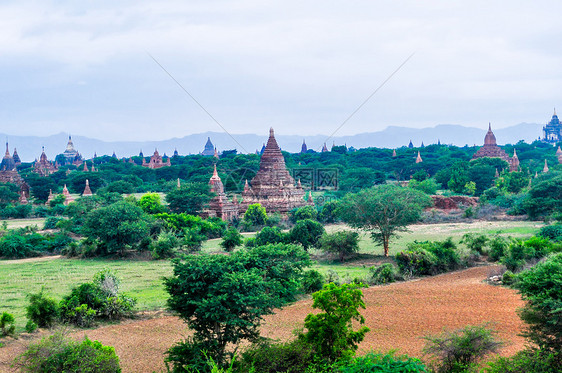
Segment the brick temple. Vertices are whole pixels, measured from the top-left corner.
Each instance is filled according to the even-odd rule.
[[[163,157],[159,155],[159,154],[156,148],[154,154],[150,157],[150,161],[146,162],[145,158],[143,156],[142,162],[142,166],[145,167],[152,169],[156,169],[164,167],[168,167],[171,166],[170,158],[166,157],[166,161],[164,163]]]
[[[519,161],[517,156],[514,151],[514,157],[510,157],[504,150],[497,145],[496,138],[491,128],[491,124],[489,124],[489,128],[487,132],[485,137],[484,144],[474,155],[472,159],[476,159],[485,157],[496,158],[500,158],[508,162],[511,172],[519,170]]]
[[[299,182],[295,186],[295,181],[287,169],[283,156],[275,138],[273,128],[271,128],[269,138],[262,154],[260,163],[260,167],[255,177],[251,180],[250,184],[246,183],[242,196],[242,201],[240,205],[240,211],[244,212],[250,204],[258,203],[265,207],[267,212],[278,212],[282,214],[287,214],[292,209],[304,206],[312,203],[311,199],[307,202],[305,199],[305,192]]]
[[[209,181],[210,191],[216,194],[209,203],[209,205],[207,209],[203,211],[202,215],[205,217],[218,217],[226,221],[230,221],[239,217],[240,207],[235,195],[232,201],[229,201],[227,196],[224,191],[224,187],[222,181],[219,176],[217,170],[215,163],[213,174]]]

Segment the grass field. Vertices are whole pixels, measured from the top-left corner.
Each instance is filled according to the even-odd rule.
[[[103,269],[109,269],[115,272],[121,280],[121,289],[138,299],[137,309],[142,310],[150,310],[165,307],[167,296],[162,283],[162,277],[170,275],[172,271],[169,261],[148,261],[48,258],[38,258],[16,261],[0,261],[0,312],[8,312],[14,314],[18,329],[22,330],[26,322],[25,314],[26,294],[39,291],[44,285],[46,292],[60,300],[72,287],[84,282],[90,281],[95,273]],[[391,243],[391,256],[405,248],[407,243],[417,240],[442,240],[451,235],[457,243],[464,234],[470,232],[486,234],[500,234],[515,237],[527,237],[535,233],[543,224],[532,222],[475,222],[469,223],[422,225],[412,226],[410,232],[405,233],[398,239]],[[381,255],[382,249],[374,245],[368,236],[362,233],[360,256],[343,264],[314,250],[310,251],[319,261],[312,267],[325,274],[334,271],[341,278],[361,278],[366,277],[371,266],[385,260]],[[206,241],[201,251],[209,253],[221,252],[219,245],[220,239]],[[341,225],[327,227],[328,232],[347,228]],[[37,219],[29,219],[24,222],[12,221],[16,227]]]
[[[39,230],[43,229],[45,218],[32,218],[28,219],[12,219],[2,220],[0,221],[0,225],[4,223],[5,221],[7,224],[7,228],[10,229],[21,228],[29,226],[37,226]]]

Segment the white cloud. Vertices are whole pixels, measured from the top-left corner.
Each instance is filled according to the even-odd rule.
[[[341,134],[381,129],[388,125],[423,126],[444,123],[479,125],[492,121],[500,127],[522,121],[545,121],[552,106],[560,103],[561,55],[556,46],[561,33],[554,19],[562,5],[554,1],[495,3],[486,2],[416,1],[307,1],[167,1],[76,2],[36,1],[0,5],[4,21],[0,25],[0,78],[7,83],[0,88],[0,95],[13,104],[0,106],[0,120],[25,133],[62,130],[109,139],[167,138],[210,129],[219,130],[144,53],[150,52],[232,132],[263,132],[272,123],[283,133],[324,134],[335,128],[413,51],[417,54],[342,130]]]

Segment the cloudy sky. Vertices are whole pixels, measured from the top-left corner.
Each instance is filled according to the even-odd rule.
[[[330,134],[414,52],[414,56],[337,132],[338,136],[381,130],[390,125],[421,128],[441,124],[457,124],[485,128],[489,120],[497,129],[522,122],[541,123],[548,121],[555,105],[562,109],[562,28],[559,21],[562,1],[353,1],[166,0],[162,1],[0,1],[0,132],[16,135],[51,135],[62,131],[107,140],[157,140],[222,129],[151,59],[150,54],[229,132],[266,134],[271,125],[281,134]]]

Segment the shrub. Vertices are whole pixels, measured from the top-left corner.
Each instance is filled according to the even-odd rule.
[[[397,254],[395,258],[399,269],[401,273],[408,276],[411,275],[433,275],[437,273],[436,268],[437,258],[434,254],[423,248],[415,247],[403,251]]]
[[[472,251],[476,252],[481,255],[484,254],[484,250],[488,242],[488,238],[484,235],[478,235],[470,233],[466,233],[462,238],[461,243],[463,243]]]
[[[324,228],[321,223],[314,220],[308,219],[298,221],[288,234],[288,237],[292,243],[297,243],[302,245],[305,250],[307,250],[311,247],[317,246],[320,238],[325,232]]]
[[[46,218],[43,229],[55,229],[57,228],[56,225],[58,221],[62,220],[62,218],[60,217],[51,216]]]
[[[502,284],[509,286],[513,284],[515,277],[512,271],[509,270],[505,272],[504,273],[502,276]]]
[[[235,371],[241,373],[246,372],[275,373],[279,372],[290,373],[296,373],[307,372],[309,368],[315,364],[314,362],[320,360],[316,357],[314,349],[307,344],[299,340],[282,343],[271,343],[265,341],[251,346],[242,353],[240,359],[236,361],[234,367]]]
[[[554,354],[544,353],[539,350],[525,349],[510,357],[499,357],[495,360],[489,363],[487,369],[486,367],[482,372],[489,373],[559,373],[560,369],[556,366],[557,362],[557,356]]]
[[[425,367],[425,366],[419,359],[410,357],[406,355],[397,356],[392,352],[386,354],[371,352],[364,356],[356,357],[341,365],[338,372],[347,373],[378,372],[400,372],[417,373],[428,372]]]
[[[255,243],[254,241],[255,246],[262,246],[270,244],[284,243],[287,239],[285,234],[277,227],[264,227],[261,231],[256,234],[255,239]],[[246,242],[252,242],[251,241]]]
[[[229,252],[231,251],[238,246],[240,246],[243,242],[243,237],[238,231],[235,227],[230,227],[225,233],[222,240],[219,244],[222,247],[227,251]]]
[[[0,335],[3,336],[14,336],[15,334],[15,319],[13,315],[9,313],[5,312],[3,312],[0,316]]]
[[[38,329],[38,325],[34,322],[32,320],[28,320],[28,321],[25,326],[25,329],[27,333],[33,333]]]
[[[251,226],[262,226],[266,224],[267,220],[267,216],[266,209],[258,203],[249,205],[244,215],[244,219],[245,223]]]
[[[345,256],[350,254],[355,253],[359,250],[359,233],[352,231],[339,231],[329,234],[325,234],[321,236],[318,242],[318,247],[323,251],[330,253],[334,253],[339,255],[339,258],[343,263]]]
[[[325,282],[324,276],[316,270],[308,270],[303,272],[302,285],[303,290],[305,294],[309,294],[321,290]]]
[[[503,344],[496,339],[494,330],[487,329],[485,326],[469,326],[452,332],[445,332],[437,336],[431,336],[425,337],[427,342],[423,352],[435,356],[434,364],[437,372],[441,373],[458,372],[465,372],[473,368],[477,362],[485,356],[498,350]]]
[[[316,220],[317,218],[318,213],[316,209],[312,206],[307,205],[290,211],[290,215],[289,217],[292,222],[295,223],[300,220],[310,219],[312,220]]]
[[[119,281],[109,270],[97,272],[92,283],[84,283],[72,289],[70,294],[64,297],[60,304],[61,318],[65,321],[84,327],[91,326],[95,318],[118,319],[128,316],[136,303],[136,299],[127,296],[123,294],[119,294]]]
[[[384,263],[379,266],[370,268],[371,276],[370,283],[374,285],[380,285],[395,282],[398,276],[396,268],[390,263]]]
[[[62,372],[69,373],[90,372],[117,373],[121,372],[118,358],[113,347],[109,346],[103,346],[99,341],[91,341],[86,337],[80,342],[72,340],[64,336],[60,331],[51,336],[43,338],[40,342],[32,343],[27,350],[16,358],[14,365],[20,368],[24,372]]]
[[[29,300],[29,304],[26,309],[28,319],[39,327],[50,327],[54,325],[59,316],[59,310],[58,303],[53,299],[45,294],[43,287],[40,292],[35,294],[30,294],[27,296]]]
[[[494,262],[498,261],[504,256],[506,251],[508,247],[508,243],[506,239],[501,236],[496,236],[489,241],[489,247],[490,247],[488,260]]]
[[[547,238],[554,241],[562,241],[562,224],[555,224],[553,225],[548,225],[541,228],[539,232],[539,236]]]
[[[157,260],[160,259],[171,258],[175,256],[176,252],[175,248],[179,245],[179,241],[175,234],[171,232],[161,232],[156,239],[150,244],[152,256],[152,258]]]

